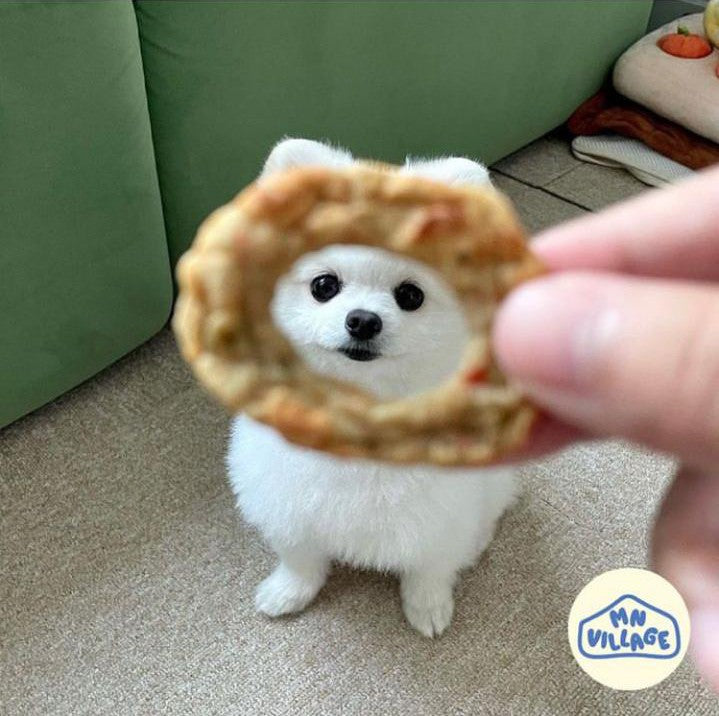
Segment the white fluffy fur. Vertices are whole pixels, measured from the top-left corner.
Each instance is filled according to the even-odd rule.
[[[325,581],[332,560],[394,572],[400,575],[403,610],[410,624],[427,637],[438,635],[450,624],[453,610],[453,587],[459,570],[473,563],[491,539],[497,520],[516,495],[514,475],[507,469],[478,470],[446,469],[425,465],[399,466],[364,460],[346,460],[289,444],[277,432],[242,415],[233,422],[227,462],[232,486],[245,519],[259,529],[280,558],[276,570],[259,585],[256,596],[257,609],[271,616],[302,610],[313,600]],[[278,284],[272,308],[275,321],[303,357],[316,371],[353,382],[383,398],[400,397],[431,387],[457,367],[468,330],[457,299],[443,280],[427,266],[374,248],[355,246],[333,246],[303,257]],[[266,162],[263,175],[300,164],[340,166],[353,162],[350,153],[312,141],[289,139],[277,145]],[[347,312],[358,307],[379,314],[384,326],[376,342],[382,357],[366,362],[355,361],[336,351],[347,339],[344,323]],[[488,182],[484,166],[463,158],[445,158],[433,161],[408,161],[403,171],[449,182]],[[395,285],[410,279],[422,288],[426,298],[419,311],[400,311],[392,295]],[[309,285],[313,277],[330,271],[341,277],[342,291],[327,303],[318,303],[311,295]]]

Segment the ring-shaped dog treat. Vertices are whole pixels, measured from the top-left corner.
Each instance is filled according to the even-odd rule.
[[[181,258],[177,271],[180,291],[172,323],[183,355],[201,382],[226,406],[276,428],[291,442],[343,456],[369,458],[401,463],[424,462],[450,466],[487,464],[524,443],[537,411],[507,382],[493,361],[489,348],[490,323],[499,301],[514,285],[543,271],[528,249],[510,202],[492,187],[451,186],[399,173],[391,167],[370,164],[341,169],[296,168],[255,182],[204,221],[190,250]],[[382,402],[350,384],[319,375],[307,368],[275,325],[269,311],[276,283],[302,254],[333,244],[359,244],[379,247],[422,261],[437,271],[456,292],[465,309],[471,335],[458,371],[438,387],[414,397]]]

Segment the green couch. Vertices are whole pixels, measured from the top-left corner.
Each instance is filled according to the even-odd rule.
[[[0,10],[0,427],[78,384],[152,336],[168,320],[173,298],[172,265],[190,242],[199,220],[253,178],[270,146],[283,135],[327,138],[348,146],[357,154],[399,161],[406,154],[466,153],[490,163],[561,123],[576,105],[596,90],[616,56],[644,31],[652,2],[424,2],[420,3],[118,2],[1,3]]]

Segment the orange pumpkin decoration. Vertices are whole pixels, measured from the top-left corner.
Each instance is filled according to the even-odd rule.
[[[683,26],[679,26],[677,32],[666,35],[659,39],[657,44],[660,49],[669,54],[677,57],[691,59],[696,59],[704,57],[708,55],[712,52],[712,46],[707,39],[697,34],[690,33],[688,29]]]

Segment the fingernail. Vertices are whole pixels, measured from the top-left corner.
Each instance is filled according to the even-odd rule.
[[[620,315],[607,299],[607,289],[602,281],[573,277],[553,276],[528,283],[513,291],[498,311],[493,334],[495,351],[502,369],[515,380],[536,385],[581,391],[592,386],[592,378],[619,329]]]
[[[698,670],[713,689],[719,690],[719,610],[707,608],[707,609],[700,608],[690,613],[691,625],[690,652]]]

